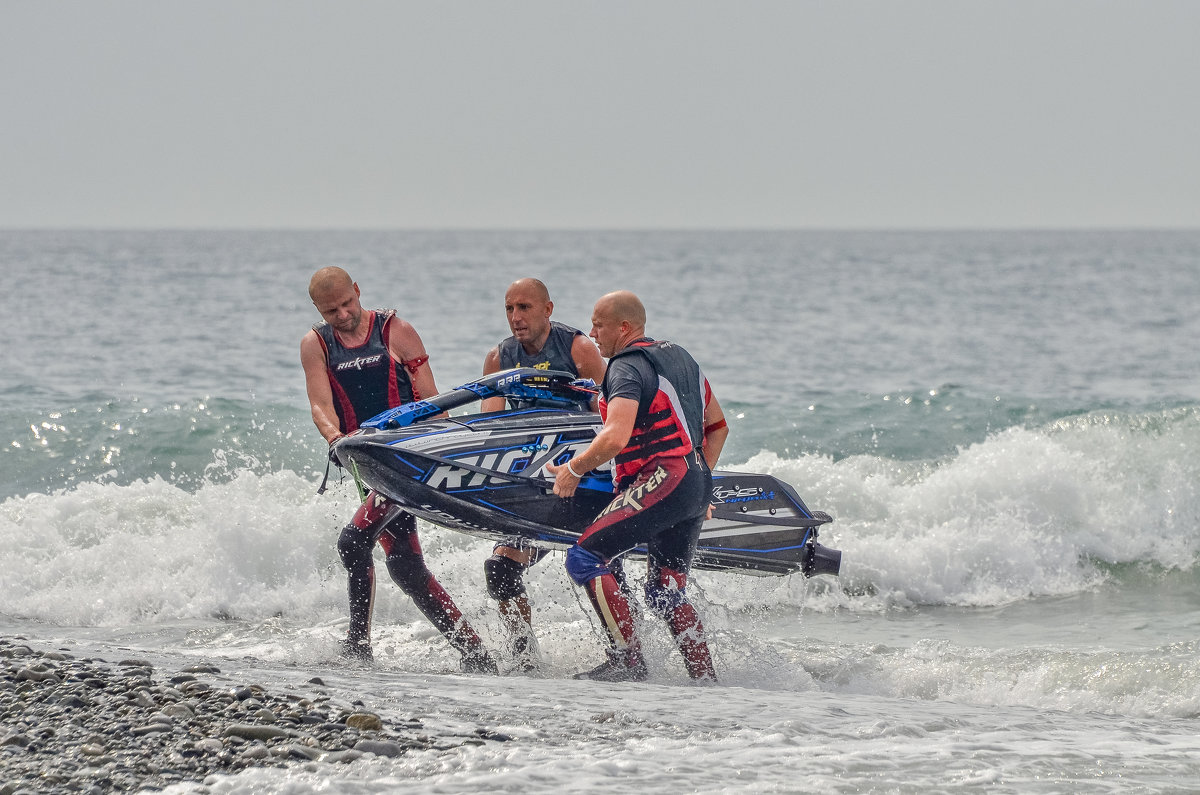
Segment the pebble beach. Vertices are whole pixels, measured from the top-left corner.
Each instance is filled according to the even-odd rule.
[[[234,773],[248,768],[348,763],[369,754],[392,758],[412,749],[435,749],[507,739],[482,728],[475,737],[442,738],[425,735],[419,717],[388,725],[363,702],[344,703],[329,695],[320,676],[310,678],[306,692],[270,692],[256,683],[235,681],[213,664],[192,664],[177,670],[158,670],[146,660],[79,657],[67,649],[41,649],[22,638],[0,639],[0,795],[64,792],[96,793],[154,791],[175,784],[196,783],[195,792],[205,792],[204,779],[215,773]]]

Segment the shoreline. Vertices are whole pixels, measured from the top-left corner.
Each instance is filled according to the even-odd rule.
[[[45,649],[23,637],[0,638],[0,758],[3,762],[0,795],[53,791],[90,793],[133,792],[186,783],[202,784],[213,773],[235,774],[247,768],[312,763],[345,764],[369,754],[392,757],[414,750],[445,749],[509,738],[480,728],[474,737],[440,738],[422,733],[422,722],[415,718],[389,724],[357,700],[349,704],[332,696],[319,676],[306,681],[307,692],[271,692],[258,684],[234,681],[213,664],[185,665],[177,671],[157,670],[147,660],[77,657],[68,649]]]

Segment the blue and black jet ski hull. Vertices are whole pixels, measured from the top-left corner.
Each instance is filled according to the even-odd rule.
[[[494,540],[519,539],[548,548],[568,548],[613,497],[611,473],[607,466],[586,474],[573,499],[563,499],[553,495],[545,464],[561,464],[586,447],[602,426],[597,413],[569,408],[530,408],[455,417],[434,416],[460,402],[447,397],[466,389],[480,396],[478,382],[431,399],[427,410],[406,406],[372,419],[356,432],[335,442],[333,453],[339,463],[367,487],[391,499],[416,516],[443,527]],[[702,529],[693,565],[699,568],[767,575],[839,573],[841,553],[817,544],[817,528],[832,519],[825,513],[810,511],[791,486],[769,475],[717,471],[713,473],[713,516]]]

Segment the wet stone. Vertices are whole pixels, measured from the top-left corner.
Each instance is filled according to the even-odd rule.
[[[206,673],[213,674],[220,673],[220,670],[217,666],[209,664],[194,664],[181,668],[181,672],[186,673]]]
[[[132,728],[131,733],[135,736],[142,736],[157,733],[168,732],[172,730],[171,724],[152,723]]]
[[[225,729],[224,736],[235,737],[252,740],[267,740],[288,737],[289,733],[287,730],[270,726],[243,724],[232,724]]]
[[[376,740],[361,740],[354,744],[354,750],[364,753],[368,753],[386,757],[393,757],[400,756],[405,750],[400,744],[392,742]]]
[[[363,752],[352,749],[348,749],[340,751],[332,752],[322,757],[322,761],[329,763],[348,763],[360,758],[364,755]]]
[[[508,742],[513,741],[514,737],[492,730],[479,728],[475,730],[474,734],[482,739],[500,742]]]
[[[360,730],[371,731],[378,731],[383,729],[383,723],[379,716],[372,713],[355,713],[346,718],[346,726]]]
[[[269,748],[261,743],[255,743],[242,752],[241,758],[251,760],[259,760],[268,758],[270,754]]]
[[[209,754],[216,754],[224,751],[224,745],[219,739],[213,738],[206,738],[196,742],[194,747],[199,750]]]
[[[18,671],[15,678],[20,681],[60,683],[60,679],[53,673],[40,666],[31,666]]]
[[[287,751],[285,755],[296,758],[309,759],[307,760],[314,761],[320,757],[323,752],[319,749],[296,743],[291,743],[282,747]]]

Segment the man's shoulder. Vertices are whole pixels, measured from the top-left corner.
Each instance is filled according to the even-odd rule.
[[[313,325],[302,337],[300,347],[302,356],[319,356],[324,358],[333,341],[332,327],[323,321]]]
[[[614,356],[608,363],[606,374],[606,379],[610,379],[615,382],[621,380],[642,382],[655,374],[653,366],[646,356]]]
[[[559,332],[568,334],[572,337],[585,334],[579,329],[564,323],[557,321],[551,320],[550,323],[551,328]]]
[[[411,334],[417,332],[412,324],[398,315],[394,309],[375,309],[375,322],[384,334],[390,336],[398,333]]]

